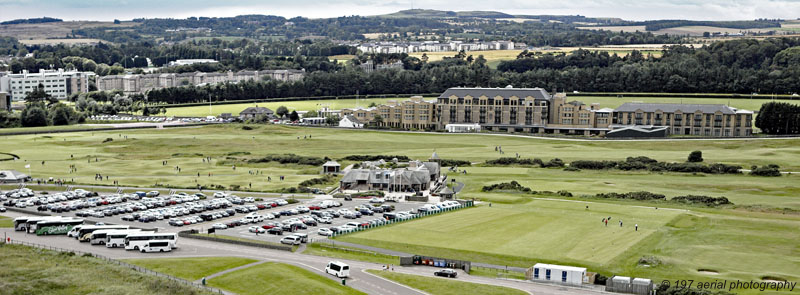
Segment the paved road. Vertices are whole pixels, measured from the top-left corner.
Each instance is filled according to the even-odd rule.
[[[81,243],[63,236],[38,236],[16,232],[11,229],[5,228],[0,230],[0,235],[5,235],[15,240],[41,244],[77,251],[91,252],[117,259],[144,258],[223,256],[234,256],[251,258],[263,261],[270,261],[286,263],[298,266],[323,275],[338,282],[336,278],[324,274],[324,266],[331,258],[274,250],[250,247],[200,240],[183,238],[178,241],[179,248],[170,253],[142,253]],[[425,294],[414,289],[395,283],[365,272],[364,270],[371,269],[379,270],[383,267],[378,264],[342,259],[338,259],[351,266],[351,277],[347,281],[347,285],[370,294],[387,294],[391,295],[408,294]],[[587,294],[598,294],[605,293],[596,289],[584,288],[578,288],[501,279],[472,276],[462,273],[457,280],[510,287],[526,291],[532,294],[559,294],[564,295]],[[407,267],[394,266],[394,271],[403,273],[427,276],[432,276],[434,268],[421,266]],[[16,215],[12,213],[6,215]]]

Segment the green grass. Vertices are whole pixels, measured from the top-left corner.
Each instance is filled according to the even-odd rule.
[[[214,234],[207,234],[200,233],[192,235],[212,237],[222,239],[234,241],[247,242],[251,243],[267,245],[276,246],[287,246],[284,244],[278,243],[252,239],[239,237],[230,236],[222,234],[218,235]],[[292,246],[292,253],[298,248],[297,244]]]
[[[468,175],[452,173],[448,176],[466,184],[463,191],[472,197],[488,201],[505,203],[514,202],[523,202],[535,196],[504,193],[485,193],[480,191],[483,186],[515,180],[522,185],[538,191],[550,191],[554,192],[565,190],[577,195],[593,195],[599,193],[640,191],[644,190],[672,197],[690,194],[718,197],[724,196],[737,205],[755,205],[760,204],[772,207],[800,209],[800,175],[794,174],[774,178],[745,175],[714,175],[683,173],[671,173],[629,172],[617,170],[584,170],[573,172],[556,169],[550,169],[515,167],[467,167]],[[749,168],[744,162],[739,164]]]
[[[193,281],[200,279],[225,270],[245,265],[256,262],[258,260],[238,257],[197,257],[193,258],[169,258],[147,259],[129,259],[124,261],[132,264],[144,267],[151,270],[158,272]]]
[[[799,254],[800,234],[796,230],[800,225],[800,216],[723,210],[705,209],[686,212],[638,207],[633,204],[622,204],[598,202],[588,204],[571,202],[533,199],[526,203],[496,204],[446,214],[339,237],[339,240],[417,254],[528,268],[538,262],[581,266],[608,276],[615,275],[650,278],[656,280],[693,279],[697,281],[732,280],[761,280],[763,276],[779,277],[791,281],[800,280],[800,260],[795,259]],[[639,259],[645,256],[655,256],[661,263],[647,267],[638,264]],[[608,227],[600,225],[602,217],[613,217]],[[718,271],[716,275],[701,273],[700,268]],[[624,227],[619,228],[618,219],[623,219]],[[633,224],[639,224],[639,232],[633,230]],[[739,290],[747,294],[753,290]]]
[[[236,271],[208,280],[210,286],[227,290],[241,295],[256,294],[365,294],[349,287],[341,286],[338,282],[299,267],[280,263],[268,262]]]
[[[103,260],[17,245],[0,245],[0,289],[3,294],[142,294],[212,294],[207,291],[184,285],[162,278],[150,275],[146,275]]]
[[[399,264],[399,257],[389,255],[363,250],[354,248],[339,246],[334,247],[318,243],[309,244],[303,254],[306,254],[319,256],[362,261],[383,264]]]
[[[342,241],[388,246],[399,251],[418,254],[426,249],[449,249],[479,252],[465,255],[461,259],[480,262],[484,253],[494,264],[507,265],[508,261],[491,257],[517,256],[588,265],[603,265],[646,238],[677,216],[680,212],[601,203],[593,204],[591,210],[584,210],[585,204],[581,203],[539,200],[533,200],[524,205],[504,205],[496,204],[491,207],[485,206],[429,217],[418,221],[408,222],[379,229],[350,234],[337,239]],[[609,227],[601,226],[601,220],[610,215],[613,219]],[[620,218],[628,225],[621,228],[615,224]],[[613,240],[615,247],[597,247]],[[639,224],[639,231],[634,231],[633,224]],[[522,265],[532,266],[528,261]]]
[[[210,116],[208,115],[218,116],[222,113],[230,113],[234,116],[238,116],[239,113],[246,108],[255,106],[266,107],[274,111],[280,106],[286,106],[289,111],[303,111],[318,110],[325,106],[338,110],[343,108],[364,107],[368,107],[371,103],[382,104],[390,100],[404,100],[408,97],[402,97],[398,98],[379,98],[357,99],[340,99],[318,100],[286,101],[252,103],[232,104],[212,105],[210,112],[208,106],[196,106],[167,108],[166,116],[178,116],[183,117],[190,116],[194,117],[199,116]]]
[[[9,228],[13,227],[13,219],[9,217],[4,216],[0,216],[0,228]]]
[[[433,295],[465,295],[470,294],[491,295],[495,294],[499,295],[525,294],[529,294],[521,290],[506,287],[489,285],[459,281],[445,278],[430,277],[375,270],[366,270],[370,273],[397,282]]]
[[[40,132],[59,131],[70,130],[91,129],[106,128],[109,126],[98,126],[76,125],[66,125],[64,126],[55,126],[33,127],[5,128],[0,128],[0,135],[21,132]]]
[[[746,166],[776,163],[789,171],[800,171],[800,139],[722,141],[718,140],[673,141],[668,143],[657,141],[568,141],[474,134],[408,133],[311,128],[271,125],[251,125],[255,130],[242,130],[242,124],[190,128],[64,133],[60,134],[12,136],[5,138],[0,151],[20,155],[20,160],[3,162],[3,168],[28,172],[24,165],[31,164],[31,176],[61,178],[83,184],[111,185],[114,180],[125,186],[152,187],[155,183],[183,188],[218,185],[228,188],[238,185],[242,190],[252,185],[252,191],[273,191],[296,186],[304,180],[319,177],[319,167],[304,165],[257,164],[239,163],[235,171],[226,159],[231,152],[250,152],[252,155],[236,157],[257,157],[275,153],[293,153],[306,156],[338,158],[356,154],[406,155],[418,159],[427,159],[435,149],[441,157],[481,162],[501,157],[493,148],[498,145],[502,146],[506,156],[538,157],[546,160],[557,157],[569,162],[582,159],[601,160],[620,160],[630,156],[646,156],[662,161],[684,161],[691,150],[702,150],[706,161]],[[555,169],[500,168],[467,168],[470,174],[456,178],[467,178],[468,189],[481,186],[486,182],[509,178],[521,181],[528,177],[538,186],[563,187],[571,191],[623,191],[635,188],[637,182],[646,181],[674,191],[682,190],[662,180],[665,176],[651,173],[565,172]],[[770,201],[779,200],[791,207],[800,207],[790,197],[797,194],[796,184],[783,178],[757,178],[742,176],[708,176],[704,178],[684,175],[667,177],[671,180],[692,184],[692,193],[712,195],[728,194],[741,200]],[[94,180],[96,173],[109,176],[108,180]],[[78,173],[69,173],[69,165],[77,166]],[[206,155],[213,158],[211,164],[201,161]],[[259,175],[249,174],[253,170],[262,171]],[[281,174],[287,178],[282,182],[277,180]],[[176,174],[175,166],[180,166],[183,170]],[[313,139],[303,140],[304,135],[310,135]],[[107,138],[115,139],[110,142],[102,143]],[[541,183],[537,179],[556,182]],[[267,176],[273,177],[271,182],[266,181]],[[168,165],[161,165],[166,158]]]

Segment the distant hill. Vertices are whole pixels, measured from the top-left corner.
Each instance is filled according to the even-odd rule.
[[[428,18],[514,18],[514,15],[493,11],[446,11],[427,9],[410,9],[408,10],[404,10],[389,14],[384,15],[380,15],[377,17],[384,17],[407,18],[411,17]]]
[[[1,22],[0,25],[22,24],[32,24],[43,23],[60,22],[64,21],[62,19],[46,17],[41,18],[19,19]]]

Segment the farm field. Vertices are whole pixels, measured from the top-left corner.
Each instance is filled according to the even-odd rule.
[[[142,267],[158,272],[193,281],[200,279],[225,270],[245,265],[256,262],[258,260],[236,257],[198,257],[194,258],[162,258],[140,259],[129,259],[124,261]]]
[[[505,287],[458,281],[444,278],[430,277],[375,270],[368,270],[367,272],[425,292],[432,295],[502,295],[523,295],[528,293],[517,289]]]
[[[631,51],[636,50],[642,51],[645,55],[649,53],[657,57],[661,55],[660,48],[645,47],[641,48],[619,47],[560,47],[552,50],[530,50],[539,52],[550,53],[566,52],[567,53],[577,50],[581,48],[592,51],[604,51],[610,54],[615,53],[622,56],[630,54]],[[466,52],[467,56],[471,55],[475,58],[482,54],[487,61],[487,65],[491,68],[497,68],[500,62],[506,60],[514,60],[524,50],[487,50],[485,51],[472,51]],[[429,62],[442,60],[445,57],[452,57],[459,53],[455,51],[446,51],[444,52],[416,52],[408,54],[421,59],[423,54],[427,55]]]
[[[180,284],[164,278],[144,274],[99,259],[17,245],[3,245],[0,249],[0,284],[3,294],[153,294],[215,294],[210,292]]]
[[[597,202],[588,203],[553,200],[534,199],[522,204],[496,204],[450,213],[339,237],[340,240],[411,253],[521,267],[529,267],[536,263],[553,263],[583,266],[606,275],[619,275],[650,278],[659,281],[663,279],[693,279],[698,281],[731,280],[762,280],[765,276],[793,281],[800,278],[800,261],[795,259],[800,236],[794,229],[800,226],[800,216],[756,213],[743,213],[718,210],[678,210]],[[600,221],[608,216],[612,218],[607,228]],[[639,260],[644,257],[648,259],[644,263],[650,266],[640,265]],[[640,225],[637,231],[632,227],[636,224]]]
[[[296,266],[281,263],[268,262],[231,272],[207,281],[210,286],[227,290],[241,295],[258,294],[365,294],[349,287],[342,286],[335,281]]]
[[[235,186],[260,191],[274,191],[295,186],[305,180],[319,177],[319,167],[308,165],[268,163],[249,163],[226,158],[248,159],[273,154],[293,153],[298,155],[337,159],[350,155],[378,154],[387,155],[404,155],[417,159],[427,159],[435,149],[441,158],[467,160],[477,163],[518,153],[524,158],[561,158],[567,163],[579,159],[602,160],[621,160],[631,156],[646,156],[662,161],[684,161],[691,150],[702,150],[706,161],[740,165],[744,167],[777,163],[786,171],[800,171],[800,139],[708,140],[647,141],[569,141],[502,135],[389,132],[322,128],[310,128],[276,125],[250,125],[254,130],[243,130],[241,123],[191,128],[157,129],[63,133],[46,135],[5,136],[0,152],[20,155],[20,160],[0,162],[0,168],[28,172],[27,163],[33,177],[54,177],[82,184],[112,185],[115,180],[124,186],[152,187],[155,183],[182,188],[217,185],[228,188]],[[607,181],[602,174],[585,171],[575,172],[547,169],[512,169],[504,167],[484,170],[491,178],[476,180],[467,189],[502,178],[505,174],[523,181],[519,175],[548,174],[547,179],[564,178],[552,185],[560,186],[575,185],[569,191],[604,191],[615,189],[610,185],[595,185]],[[768,191],[746,188],[731,195],[765,195],[780,200],[791,200],[783,197],[796,192],[795,186],[787,182],[782,186],[774,186],[784,179],[730,176],[698,176],[693,179],[715,179],[719,177],[730,183],[740,180],[754,183]],[[664,176],[657,174],[634,175],[618,175],[631,181],[611,181],[630,189],[638,181],[658,182]],[[709,183],[700,193],[715,195],[726,192]],[[691,176],[669,175],[670,179],[681,181]],[[506,154],[500,155],[494,151],[494,146],[502,146]],[[475,168],[467,168],[472,176],[482,171]],[[95,174],[101,174],[109,179],[97,180]],[[70,173],[69,165],[74,165],[78,172]],[[701,180],[697,180],[697,189],[703,188]],[[283,182],[277,180],[280,175],[286,176]],[[541,184],[530,185],[538,191]],[[204,161],[204,157],[211,157],[210,163]],[[353,162],[342,161],[343,167]],[[259,174],[250,174],[257,169]]]
[[[381,104],[391,100],[405,100],[409,97],[401,97],[397,98],[379,98],[355,99],[346,99],[287,101],[268,102],[233,104],[212,105],[209,112],[209,106],[201,106],[179,107],[167,108],[166,116],[193,117],[218,116],[222,113],[230,113],[236,117],[242,110],[248,107],[254,107],[256,106],[269,108],[274,111],[280,106],[286,106],[289,111],[303,111],[318,110],[323,107],[326,106],[336,110],[344,108],[363,107],[367,107],[372,103]]]

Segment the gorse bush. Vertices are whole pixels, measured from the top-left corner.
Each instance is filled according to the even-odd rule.
[[[605,160],[601,161],[585,160],[579,160],[571,162],[569,167],[592,170],[617,169],[625,171],[644,170],[655,172],[670,172],[693,173],[722,174],[739,174],[742,167],[737,165],[731,165],[716,163],[708,165],[695,162],[672,163],[666,162],[662,162],[643,156],[637,157],[629,157],[624,161],[611,161]]]
[[[530,159],[530,158],[501,157],[501,158],[489,160],[485,162],[486,165],[493,166],[523,165],[532,166],[538,166],[543,168],[558,167],[564,167],[565,165],[562,159],[556,158],[552,159],[547,162],[543,162],[541,159],[537,158]]]
[[[324,164],[326,160],[324,158],[305,156],[301,156],[293,154],[284,154],[282,155],[268,155],[261,158],[249,159],[248,162],[251,163],[256,163],[277,162],[283,164],[292,164],[311,165],[315,165],[315,166]]]

